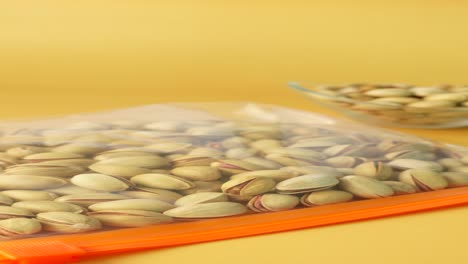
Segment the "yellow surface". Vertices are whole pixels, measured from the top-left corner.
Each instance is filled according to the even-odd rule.
[[[0,5],[0,118],[17,118],[101,110],[152,103],[176,101],[250,100],[327,113],[284,87],[289,80],[310,80],[318,82],[363,81],[385,82],[438,83],[467,83],[468,55],[468,5],[460,1],[348,1],[215,1],[46,1],[3,1]],[[468,263],[468,252],[463,242],[468,235],[468,207],[291,232],[167,249],[98,260],[84,263],[288,263],[292,261],[299,263]],[[468,129],[429,131],[406,128],[404,131],[452,143],[468,145]]]

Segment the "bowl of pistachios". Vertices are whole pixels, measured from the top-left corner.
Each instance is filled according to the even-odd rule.
[[[442,85],[422,86],[406,84],[376,84],[362,83],[335,85],[290,82],[289,86],[314,101],[315,103],[334,110],[354,119],[376,125],[421,128],[451,128],[468,126],[468,85]]]

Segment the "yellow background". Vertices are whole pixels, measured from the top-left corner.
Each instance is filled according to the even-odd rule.
[[[441,1],[303,1],[296,0],[282,1],[243,0],[233,1],[121,1],[18,1],[0,2],[0,118],[7,119],[92,111],[171,101],[248,100],[328,113],[286,88],[286,82],[292,80],[311,80],[317,82],[371,81],[375,82],[446,83],[467,83],[468,55],[468,3],[453,0]],[[468,263],[468,253],[464,241],[468,234],[468,207],[291,232],[174,248],[102,259],[82,263],[237,263],[312,263]],[[404,131],[452,143],[468,145],[468,129],[430,131],[406,129]]]

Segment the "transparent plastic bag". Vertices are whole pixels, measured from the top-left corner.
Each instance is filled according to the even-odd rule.
[[[0,125],[0,164],[3,171],[0,177],[0,235],[4,240],[0,245],[0,263],[62,263],[76,259],[141,249],[163,247],[289,230],[425,210],[468,203],[468,151],[464,147],[443,144],[310,113],[275,106],[228,102],[222,103],[181,103],[153,105],[114,111],[19,122],[5,122]]]

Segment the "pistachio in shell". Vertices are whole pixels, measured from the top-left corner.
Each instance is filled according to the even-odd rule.
[[[353,194],[344,191],[336,190],[324,190],[315,192],[307,193],[302,196],[300,200],[301,203],[306,206],[315,206],[347,202],[353,199]]]
[[[443,170],[442,166],[436,162],[420,160],[410,159],[397,159],[388,163],[388,165],[395,169],[401,170],[414,169],[426,169],[439,172]]]
[[[55,200],[55,201],[60,202],[77,205],[87,207],[93,204],[104,202],[113,201],[118,200],[129,199],[129,197],[122,194],[106,193],[101,193],[95,192],[93,193],[83,193],[67,195],[62,196],[56,199]]]
[[[261,177],[255,178],[254,176],[250,178],[243,178],[230,180],[226,182],[221,186],[221,190],[225,193],[245,197],[252,196],[268,192],[274,190],[276,183],[273,179],[265,178]]]
[[[106,211],[91,212],[87,214],[97,219],[104,225],[114,227],[140,227],[145,226],[172,222],[172,218],[163,214],[151,211],[137,210],[104,210]]]
[[[127,166],[115,164],[94,164],[88,167],[90,169],[95,172],[102,174],[113,176],[128,178],[137,175],[151,172],[150,169],[132,166]]]
[[[117,200],[105,202],[96,203],[89,206],[88,208],[93,211],[116,210],[139,210],[159,212],[163,212],[170,209],[175,207],[173,205],[167,202],[155,199],[125,199],[121,200]]]
[[[263,194],[252,197],[249,201],[247,205],[250,210],[257,212],[263,212],[278,211],[289,210],[295,208],[299,203],[299,198],[295,196],[291,195],[283,194]]]
[[[336,177],[324,174],[307,174],[300,176],[296,177],[282,181],[276,185],[277,191],[282,194],[290,194],[303,193],[322,190],[330,188],[340,183]]]
[[[369,161],[371,162],[366,162],[359,165],[354,168],[354,173],[355,175],[371,177],[380,180],[384,180],[388,179],[393,176],[393,171],[391,167],[379,161]]]
[[[356,196],[363,198],[379,198],[383,197],[392,196],[394,193],[393,189],[389,186],[382,182],[372,178],[364,176],[349,175],[344,177],[340,178],[340,182],[338,186],[340,189],[351,193]]]
[[[261,167],[257,165],[245,161],[237,160],[232,160],[227,159],[223,160],[219,160],[215,162],[214,162],[209,166],[216,168],[222,172],[227,174],[230,175],[236,174],[248,171],[252,171],[261,169]]]
[[[154,188],[170,190],[184,190],[189,189],[195,187],[194,183],[188,180],[172,175],[166,174],[152,173],[147,174],[143,174],[137,175],[131,178],[131,182],[139,186]]]
[[[185,167],[181,167],[175,168],[171,170],[171,174],[175,175],[182,178],[189,180],[206,181],[210,181],[217,180],[221,178],[221,175],[217,168],[206,166],[183,166]]]
[[[35,234],[40,232],[42,228],[41,224],[35,219],[23,218],[8,218],[10,219],[0,220],[0,236],[13,237],[27,235]]]
[[[269,178],[279,182],[288,179],[292,178],[296,176],[294,172],[289,171],[285,170],[255,170],[257,171],[252,171],[240,173],[232,176],[229,178],[232,180],[238,179],[253,178],[258,178],[262,177],[265,178]]]
[[[391,187],[393,190],[395,195],[400,195],[407,194],[416,193],[417,191],[416,187],[410,184],[398,181],[381,181]]]
[[[150,169],[154,169],[161,168],[165,167],[169,165],[169,161],[165,158],[152,155],[154,156],[127,156],[111,158],[99,161],[99,162],[95,164],[115,164],[123,166],[129,166],[140,167]]]
[[[59,178],[43,176],[23,175],[6,175],[1,177],[0,178],[0,189],[9,190],[19,189],[28,190],[39,190],[51,188],[56,188],[64,185],[68,182],[66,180]]]
[[[43,230],[47,231],[65,233],[76,233],[92,231],[97,230],[103,228],[99,220],[93,217],[88,216],[80,214],[68,212],[45,212],[37,214],[36,219],[42,224]]]
[[[23,217],[34,217],[34,214],[30,211],[25,209],[12,207],[10,206],[2,206],[4,205],[0,206],[0,219],[5,219]]]
[[[30,201],[23,201],[17,202],[11,205],[12,207],[24,209],[28,210],[34,213],[49,212],[51,211],[81,213],[85,212],[85,209],[77,205],[73,204],[56,201],[44,200],[40,200],[34,201],[28,200]]]
[[[411,169],[401,172],[398,179],[402,182],[410,184],[414,186],[419,190],[424,191],[429,191],[443,189],[448,187],[448,183],[446,179],[439,173],[435,171],[428,169]]]
[[[216,202],[212,203],[208,203],[194,204],[182,206],[171,209],[164,212],[165,215],[176,218],[185,219],[196,219],[211,218],[226,217],[235,215],[239,215],[243,214],[247,212],[247,208],[243,205],[239,203],[231,202]]]
[[[468,172],[442,172],[441,175],[446,179],[448,183],[448,187],[461,187],[468,186]]]
[[[133,184],[129,181],[123,178],[96,173],[88,173],[86,174],[80,174],[75,176],[70,179],[71,183],[84,188],[99,191],[106,191],[111,192],[122,191],[133,187]]]
[[[227,202],[229,197],[225,194],[220,192],[199,192],[193,194],[187,195],[178,199],[175,203],[176,206],[183,206],[187,205],[203,203],[218,202]]]

